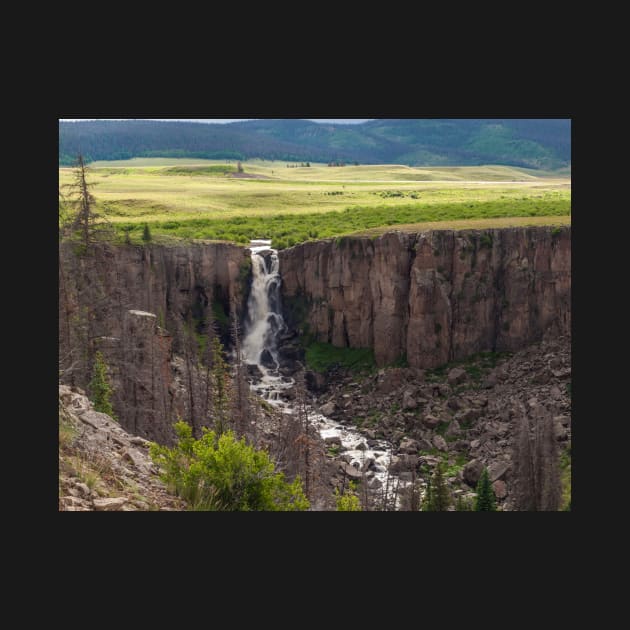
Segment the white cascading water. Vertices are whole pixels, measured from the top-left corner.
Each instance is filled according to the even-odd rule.
[[[252,264],[252,283],[248,300],[242,351],[243,361],[258,366],[262,376],[259,381],[250,385],[252,390],[285,413],[293,414],[294,410],[282,398],[282,392],[293,387],[295,382],[291,377],[280,375],[277,345],[277,336],[287,329],[281,313],[280,289],[281,280],[277,250],[272,249],[270,240],[251,240],[250,245]],[[383,440],[375,441],[368,448],[364,436],[351,426],[344,425],[312,410],[309,414],[310,421],[317,427],[322,438],[339,437],[350,464],[360,468],[368,465],[369,460],[373,460],[369,473],[372,478],[367,486],[374,488],[385,485],[390,458],[387,445]],[[392,475],[390,481],[392,491],[396,476]],[[407,484],[400,481],[401,487]]]
[[[251,241],[252,263],[252,283],[247,306],[247,317],[242,351],[244,360],[248,363],[270,366],[269,358],[265,359],[262,352],[268,351],[276,370],[279,366],[276,345],[276,336],[286,328],[280,309],[280,299],[279,295],[281,280],[279,273],[279,261],[277,251],[270,248],[272,241]],[[266,262],[269,261],[269,269]]]

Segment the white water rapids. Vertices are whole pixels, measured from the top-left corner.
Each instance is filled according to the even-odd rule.
[[[277,251],[271,248],[271,240],[253,240],[250,244],[252,263],[252,284],[248,300],[242,351],[244,363],[257,365],[262,375],[260,382],[251,384],[251,388],[273,406],[285,413],[293,414],[294,410],[281,396],[283,390],[291,389],[296,382],[291,378],[280,374],[277,341],[277,336],[287,330],[281,311],[279,260]],[[337,437],[341,440],[343,454],[354,467],[366,471],[368,486],[380,496],[387,483],[387,471],[391,457],[386,442],[374,440],[368,445],[365,437],[354,428],[340,423],[309,409],[309,420],[312,426],[317,428],[323,439]],[[390,474],[389,483],[390,494],[398,480],[396,476]],[[400,486],[407,485],[401,481]]]

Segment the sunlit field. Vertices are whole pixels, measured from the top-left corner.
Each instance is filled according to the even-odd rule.
[[[141,158],[117,162],[96,162],[90,165],[88,179],[97,202],[97,210],[122,233],[127,228],[132,241],[139,241],[145,223],[149,225],[154,238],[167,237],[228,240],[245,244],[255,237],[272,238],[279,249],[306,240],[367,231],[376,234],[391,229],[411,229],[420,225],[459,229],[473,225],[492,227],[510,224],[509,218],[517,217],[532,224],[552,225],[570,223],[571,197],[570,173],[564,171],[553,173],[501,166],[424,168],[395,165],[375,165],[335,167],[313,163],[310,167],[259,160],[243,162],[243,173],[237,173],[237,162],[185,159]],[[59,177],[62,186],[71,180],[71,168],[60,168]]]

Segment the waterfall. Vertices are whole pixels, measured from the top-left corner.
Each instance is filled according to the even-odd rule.
[[[276,339],[278,334],[287,329],[281,313],[279,261],[277,250],[271,249],[271,241],[253,240],[250,244],[253,280],[247,305],[247,316],[245,324],[245,334],[242,346],[243,359],[248,363],[276,370],[279,366]]]
[[[271,240],[251,240],[250,245],[252,264],[252,283],[248,299],[242,346],[242,357],[245,363],[256,365],[260,375],[250,383],[251,389],[275,408],[286,414],[292,414],[296,411],[283,395],[296,384],[292,377],[280,375],[277,339],[287,328],[281,313],[279,259],[277,250],[271,249]],[[319,412],[309,409],[309,416],[312,426],[316,427],[322,438],[339,437],[350,465],[360,468],[368,461],[373,461],[368,476],[370,483],[369,488],[380,493],[387,483],[388,476],[387,472],[391,459],[387,444],[381,440],[375,440],[368,446],[363,435],[351,425],[329,419]],[[407,486],[407,481],[400,481],[401,487]],[[388,495],[392,496],[393,491],[390,487]],[[393,480],[397,479],[396,475],[390,475]]]

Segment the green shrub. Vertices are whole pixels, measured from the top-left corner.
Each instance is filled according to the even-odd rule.
[[[359,498],[355,493],[356,485],[352,482],[351,482],[342,495],[336,487],[335,492],[337,511],[362,511]]]
[[[313,342],[306,347],[306,352],[305,357],[308,368],[318,372],[324,372],[331,367],[336,366],[349,369],[354,372],[359,372],[372,370],[376,366],[374,357],[373,350],[368,348],[339,348],[327,343]]]
[[[204,434],[196,441],[192,436],[192,429],[187,423],[180,421],[175,424],[178,441],[175,447],[171,448],[153,443],[150,449],[151,459],[163,469],[161,477],[165,483],[188,503],[193,510],[206,511],[301,511],[309,509],[309,503],[304,494],[299,476],[290,484],[284,480],[284,474],[275,472],[274,464],[267,453],[246,444],[245,439],[238,440],[230,430],[219,435],[204,428]]]

